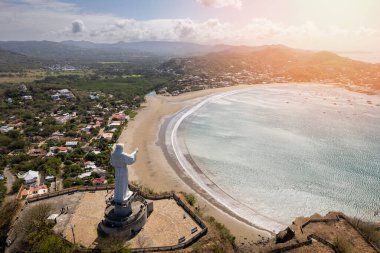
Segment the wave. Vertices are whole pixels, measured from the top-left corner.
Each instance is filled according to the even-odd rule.
[[[212,199],[238,217],[250,224],[256,227],[272,232],[277,232],[285,228],[287,224],[282,224],[264,215],[240,202],[225,192],[207,176],[206,172],[202,171],[192,159],[183,142],[182,142],[178,132],[182,122],[205,105],[218,99],[247,91],[253,88],[228,92],[216,95],[212,95],[207,97],[195,105],[187,107],[178,113],[169,121],[165,138],[168,151],[177,161],[180,167],[187,176],[191,178],[194,183],[207,193]]]

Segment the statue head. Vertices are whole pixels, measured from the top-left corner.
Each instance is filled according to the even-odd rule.
[[[116,153],[120,154],[124,152],[124,144],[118,143],[117,143],[115,147],[114,153]]]

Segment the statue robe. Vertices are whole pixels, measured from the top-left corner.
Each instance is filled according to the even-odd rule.
[[[128,187],[128,169],[127,165],[131,165],[136,161],[136,157],[137,151],[133,152],[132,154],[128,154],[123,152],[123,148],[124,148],[122,144],[117,144],[115,151],[111,154],[111,164],[115,169],[115,183],[114,200],[117,204],[121,204],[126,201],[127,201],[131,194]]]

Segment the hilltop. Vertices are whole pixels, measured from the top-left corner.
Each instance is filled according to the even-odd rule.
[[[162,72],[172,73],[178,77],[179,81],[174,89],[186,90],[196,85],[202,88],[233,85],[239,83],[258,83],[281,82],[314,82],[342,84],[346,86],[358,86],[362,89],[367,90],[380,90],[380,64],[373,64],[357,61],[343,57],[331,52],[322,51],[318,52],[294,49],[279,45],[271,45],[273,46],[251,47],[234,47],[223,51],[211,53],[203,56],[180,58],[174,58],[161,65]]]

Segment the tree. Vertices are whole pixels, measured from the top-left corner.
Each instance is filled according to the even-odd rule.
[[[13,150],[20,149],[24,149],[26,145],[26,142],[23,140],[16,140],[12,142],[9,146],[10,149]]]
[[[62,238],[61,238],[52,231],[50,226],[46,221],[53,209],[51,204],[43,203],[32,207],[26,211],[24,218],[17,223],[17,227],[19,234],[23,235],[22,239],[25,244],[25,251],[33,253],[66,253],[75,252],[75,247],[69,243],[65,243]]]
[[[0,181],[0,204],[1,204],[6,195],[7,191],[7,189],[4,183],[4,181]]]
[[[11,223],[13,218],[17,212],[15,211],[17,210],[19,206],[19,202],[16,200],[12,200],[4,203],[3,204],[0,208],[0,252],[4,251],[6,239],[11,225]]]
[[[66,166],[65,165],[64,174],[64,178],[75,177],[79,175],[82,170],[81,166],[77,164],[73,163],[75,164],[73,164]]]
[[[24,181],[23,179],[17,178],[14,182],[12,186],[12,191],[13,193],[17,193],[22,185]]]
[[[46,159],[43,165],[43,168],[46,174],[49,175],[56,175],[59,170],[61,163],[61,159],[60,159],[56,157],[50,157]]]
[[[28,236],[28,243],[30,246],[30,250],[27,250],[31,253],[66,253],[75,252],[75,247],[71,245],[65,243],[59,236],[55,235],[52,231],[48,229],[44,229],[44,230],[36,232],[34,232]]]
[[[86,160],[91,161],[96,161],[97,157],[95,153],[91,152],[89,153],[85,156],[85,158]]]
[[[18,222],[18,229],[23,232],[27,235],[32,234],[30,233],[41,231],[47,227],[47,225],[46,221],[50,214],[52,210],[52,205],[47,203],[41,203],[37,205],[32,207],[28,210],[27,210],[23,219]]]

